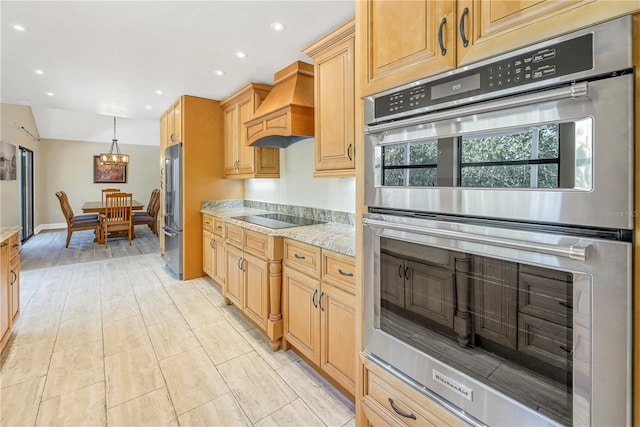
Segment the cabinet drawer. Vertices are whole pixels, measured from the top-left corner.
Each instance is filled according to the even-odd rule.
[[[243,240],[243,228],[232,224],[227,223],[225,227],[225,239],[229,242],[236,245],[238,248],[242,248]]]
[[[284,244],[284,260],[287,265],[305,273],[315,278],[320,278],[321,249],[315,246],[288,239],[285,239]]]
[[[322,250],[322,279],[339,287],[349,292],[354,293],[355,291],[355,259],[352,257],[325,250]]]
[[[534,316],[566,326],[570,326],[572,311],[573,300],[572,295],[573,291],[571,283],[564,281],[521,272],[519,275],[519,292],[518,300],[520,312]]]
[[[370,409],[376,409],[381,419],[391,418],[394,422],[390,425],[427,426],[443,426],[464,425],[464,422],[442,408],[425,396],[412,390],[412,394],[420,401],[415,400],[402,391],[392,385],[374,371],[367,370],[366,394],[362,401],[367,403]],[[398,412],[407,415],[402,417]],[[394,382],[399,380],[394,378]],[[385,376],[390,374],[384,373]]]
[[[212,232],[214,231],[214,220],[213,216],[207,214],[203,214],[203,230],[206,230]]]
[[[213,233],[218,236],[222,237],[223,235],[223,231],[224,221],[219,218],[213,217]]]
[[[264,259],[268,258],[268,241],[269,237],[266,235],[248,230],[244,230],[244,245],[243,247],[245,251],[251,253]]]
[[[550,364],[565,369],[570,366],[572,358],[571,353],[573,345],[573,329],[541,319],[521,313],[518,320],[518,350]]]
[[[20,246],[19,239],[19,235],[20,234],[16,233],[15,234],[11,236],[8,240],[9,248],[9,258],[10,260],[17,256],[19,254]]]

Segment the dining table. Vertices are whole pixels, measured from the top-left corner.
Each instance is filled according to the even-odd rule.
[[[104,212],[106,206],[106,202],[100,201],[90,201],[84,203],[82,207],[83,213],[97,213]],[[136,211],[139,210],[143,210],[144,204],[136,200],[132,200],[132,210]]]
[[[106,201],[90,201],[84,203],[82,207],[83,213],[100,213],[105,211],[106,205]],[[143,209],[144,204],[134,199],[131,206],[133,211],[138,211]],[[94,242],[100,243],[104,243],[100,237],[100,233],[98,229],[96,229]],[[132,238],[135,238],[134,225],[132,221]],[[108,236],[111,237],[111,232]]]

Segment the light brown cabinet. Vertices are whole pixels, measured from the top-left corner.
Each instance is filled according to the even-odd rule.
[[[226,278],[223,291],[227,304],[232,303],[249,319],[265,332],[269,338],[272,350],[276,351],[280,348],[282,335],[281,295],[282,277],[282,237],[276,236],[270,236],[227,223],[224,228],[225,232],[225,240]]]
[[[398,378],[365,357],[361,356],[365,370],[363,381],[364,395],[359,402],[364,413],[365,419],[363,425],[376,427],[391,426],[463,426],[468,424],[456,417],[444,408],[424,395],[403,382]]]
[[[243,123],[249,120],[253,115],[258,107],[270,92],[272,86],[251,83],[220,102],[224,111],[225,163],[225,177],[246,179],[251,178],[279,178],[279,149],[267,147],[253,147],[247,145],[247,130]]]
[[[627,1],[610,2],[598,1],[564,0],[558,1],[544,0],[536,2],[524,1],[481,0],[403,1],[368,0],[356,3],[356,18],[359,23],[360,32],[357,36],[362,67],[361,80],[362,96],[370,95],[488,58],[590,25],[640,10],[639,2]]]
[[[182,151],[182,159],[183,163],[182,174],[183,198],[182,202],[183,218],[183,281],[203,276],[203,238],[200,213],[203,200],[230,199],[242,199],[244,195],[244,186],[242,182],[224,179],[224,162],[220,154],[224,149],[223,111],[218,101],[202,98],[184,95],[167,112],[167,128],[171,127],[172,115],[175,123],[176,114],[180,116],[180,133],[183,146]],[[179,105],[179,114],[176,111],[175,105]],[[163,205],[161,205],[161,213],[163,217]],[[175,125],[172,133],[176,134]],[[163,150],[160,157],[164,157]],[[172,141],[166,141],[170,145]]]
[[[314,63],[315,166],[314,177],[341,177],[355,175],[355,129],[354,125],[355,105],[355,20],[354,18],[304,49],[303,52],[311,57]]]
[[[4,348],[10,337],[12,328],[18,320],[20,312],[20,257],[19,252],[20,248],[19,237],[19,232],[17,231],[0,242],[0,351]]]
[[[183,142],[183,137],[182,130],[183,126],[182,119],[183,121],[182,108],[182,98],[177,100],[167,112],[167,145],[172,145],[178,143]]]
[[[203,270],[209,277],[214,278],[214,245],[215,243],[213,235],[213,217],[210,215],[204,214],[202,215],[203,227]]]
[[[283,285],[283,296],[284,336],[287,346],[291,345],[351,394],[355,396],[355,368],[356,358],[355,335],[355,282],[354,278],[355,262],[353,258],[285,238]]]

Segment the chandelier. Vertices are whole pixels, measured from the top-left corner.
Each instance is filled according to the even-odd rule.
[[[114,136],[108,153],[100,153],[100,160],[101,164],[110,165],[117,165],[128,164],[129,160],[129,155],[125,154],[121,154],[116,137],[116,118],[114,115]]]

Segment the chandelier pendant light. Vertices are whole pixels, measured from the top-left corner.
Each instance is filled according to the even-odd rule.
[[[128,164],[129,160],[129,155],[121,153],[118,144],[116,137],[116,118],[114,115],[114,136],[108,153],[100,153],[100,162],[105,165],[119,165]]]

